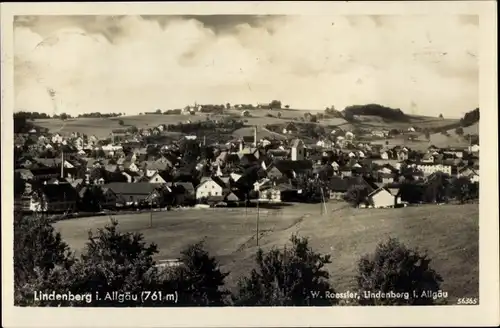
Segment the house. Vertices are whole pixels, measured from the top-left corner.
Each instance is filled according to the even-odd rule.
[[[207,198],[213,196],[224,196],[229,190],[229,186],[219,177],[207,177],[202,179],[202,180],[196,189],[196,199]]]
[[[291,144],[291,157],[292,161],[299,161],[304,160],[305,156],[305,149],[304,142],[300,139],[294,139]]]
[[[167,183],[167,181],[169,178],[169,176],[163,173],[163,171],[161,172],[157,172],[148,178],[148,182],[150,183],[163,184]]]
[[[79,198],[77,191],[68,183],[60,183],[56,184],[43,184],[36,190],[31,193],[29,209],[34,212],[47,212],[51,213],[66,212],[70,213],[76,211],[77,202]]]
[[[228,203],[229,204],[238,204],[246,200],[246,196],[242,193],[236,190],[232,190],[234,191],[229,191],[224,197],[224,201]]]
[[[479,182],[479,170],[472,168],[474,167],[467,166],[462,168],[458,171],[457,177],[464,177],[469,178],[471,182]]]
[[[33,168],[30,170],[33,175],[33,179],[36,180],[47,180],[56,177],[60,176],[60,168],[54,167],[39,167],[37,168]]]
[[[31,170],[25,169],[16,169],[15,172],[18,173],[21,178],[22,179],[26,181],[28,180],[32,180],[34,177],[33,172],[32,174]]]
[[[385,184],[393,183],[395,178],[393,174],[391,173],[381,173],[380,175],[379,173],[379,178],[382,183]]]
[[[117,196],[118,202],[124,205],[138,205],[142,203],[152,202],[153,203],[158,203],[160,196],[160,184],[155,184],[147,182],[130,183],[122,182],[113,182],[106,184],[102,185],[103,191],[105,187],[108,188]]]
[[[279,203],[290,199],[297,195],[297,191],[289,184],[282,183],[275,186],[271,186],[263,188],[259,191],[259,201],[264,202]]]
[[[380,187],[369,194],[367,198],[368,203],[375,208],[388,208],[397,206],[400,202],[399,196],[399,192],[395,195],[391,193],[388,189],[384,187]]]
[[[103,189],[102,187],[103,197],[103,201],[101,204],[102,207],[107,208],[115,208],[119,200],[118,196],[116,194],[112,189],[105,187]]]
[[[283,129],[283,134],[288,134],[297,133],[298,131],[298,129],[295,124],[291,123],[288,123]]]
[[[52,143],[54,143],[58,144],[62,143],[64,139],[59,133],[54,133],[56,134],[53,134],[51,139]]]
[[[330,178],[328,185],[329,193],[329,198],[339,200],[343,199],[344,194],[351,188],[356,186],[366,188],[370,192],[371,192],[379,187],[375,183],[371,181],[366,178],[359,176],[354,177],[350,177],[346,178],[334,177]]]
[[[329,197],[329,199],[336,200],[342,200],[349,187],[348,181],[349,180],[338,177],[331,177],[328,183]]]
[[[388,160],[390,158],[389,153],[390,152],[384,151],[380,153],[380,155],[381,159],[386,160]]]
[[[121,174],[125,176],[127,180],[128,183],[133,183],[138,181],[141,177],[141,175],[136,172],[132,171],[122,171]]]
[[[125,170],[133,172],[139,172],[140,170],[140,169],[136,163],[132,162],[128,162],[123,165]]]
[[[432,174],[436,172],[441,172],[445,173],[449,175],[452,175],[454,166],[445,164],[437,163],[420,163],[416,165],[416,169],[422,171],[425,176],[431,175]]]
[[[479,145],[477,144],[475,144],[473,145],[468,148],[469,152],[474,153],[479,153]]]
[[[433,155],[431,153],[427,153],[422,157],[421,162],[426,163],[434,163],[435,159]]]

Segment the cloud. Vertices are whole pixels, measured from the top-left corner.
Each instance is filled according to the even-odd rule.
[[[15,77],[16,109],[50,112],[63,111],[74,114],[91,111],[118,111],[132,114],[157,109],[177,108],[194,103],[253,103],[280,99],[295,108],[321,109],[332,104],[339,108],[354,104],[378,103],[408,111],[413,102],[419,114],[457,116],[478,105],[478,24],[474,17],[464,16],[265,16],[206,16],[202,18],[177,16],[38,16],[15,19]],[[55,89],[56,95],[51,99],[47,89]]]

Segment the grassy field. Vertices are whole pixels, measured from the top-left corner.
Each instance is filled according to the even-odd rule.
[[[342,203],[328,203],[328,215],[320,216],[320,205],[308,204],[297,204],[276,210],[260,209],[260,246],[265,250],[275,247],[284,247],[293,232],[310,238],[311,246],[320,252],[331,254],[333,263],[329,265],[332,282],[338,291],[347,291],[355,286],[354,276],[358,259],[364,254],[373,252],[377,244],[390,236],[398,238],[409,246],[428,250],[428,254],[433,260],[431,264],[444,278],[443,290],[448,292],[451,302],[461,297],[478,295],[479,268],[478,263],[478,205],[432,205],[399,209],[349,209]],[[119,229],[123,231],[136,231],[144,234],[147,241],[157,243],[160,250],[157,259],[176,258],[185,246],[203,239],[209,251],[218,258],[224,269],[231,272],[227,281],[229,287],[234,287],[238,278],[245,274],[253,267],[256,249],[256,208],[251,208],[246,214],[244,209],[192,209],[153,213],[153,227],[149,228],[149,214],[125,215],[115,217],[119,222]],[[78,252],[84,247],[88,230],[103,227],[110,219],[106,217],[92,217],[61,221],[55,224],[56,229],[62,233],[64,239]]]
[[[119,121],[123,120],[125,126],[129,125],[133,125],[139,128],[152,127],[162,123],[167,124],[173,124],[190,121],[193,122],[207,119],[207,113],[196,113],[196,115],[167,115],[155,114],[126,116],[114,118],[76,118],[64,121],[57,119],[40,119],[35,121],[35,124],[48,129],[52,133],[69,134],[73,132],[78,132],[90,135],[95,135],[100,138],[108,137],[111,129],[120,128]],[[250,117],[241,117],[242,110],[232,109],[225,111],[224,115],[208,115],[214,119],[225,117],[231,117],[245,120],[247,125],[261,127],[268,124],[284,124],[302,117],[308,112],[314,114],[321,111],[307,110],[268,110],[260,109],[250,110]],[[411,126],[418,126],[422,128],[433,128],[458,122],[452,119],[439,119],[431,117],[415,116],[411,116],[411,121],[406,123],[396,122],[386,122],[378,117],[363,116],[361,121],[357,126],[365,128],[405,129]],[[341,118],[327,118],[322,120],[318,123],[325,126],[332,126],[339,127],[345,130],[354,129],[354,125]],[[265,134],[261,136],[267,136],[268,131],[260,131]],[[281,113],[281,119],[277,117],[278,112]],[[241,136],[241,132],[234,135]],[[268,113],[274,116],[269,118]],[[436,143],[444,143],[437,140]],[[245,136],[247,131],[243,131]]]

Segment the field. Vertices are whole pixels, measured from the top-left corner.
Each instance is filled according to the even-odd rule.
[[[52,133],[56,132],[67,135],[73,132],[78,132],[90,135],[95,135],[100,138],[108,137],[112,129],[120,128],[119,121],[123,120],[125,126],[133,125],[138,128],[153,127],[161,123],[168,124],[173,124],[190,121],[193,122],[207,119],[207,113],[197,113],[194,115],[165,115],[155,114],[126,116],[114,118],[76,118],[63,121],[56,119],[40,119],[35,121],[35,124],[48,129]],[[326,118],[321,120],[318,124],[331,127],[335,126],[347,130],[357,127],[379,129],[405,129],[411,126],[425,128],[434,128],[459,122],[458,120],[450,119],[440,119],[431,117],[415,116],[411,116],[410,122],[387,122],[378,117],[363,116],[360,123],[352,124],[341,118]],[[250,117],[241,117],[241,110],[232,109],[227,111],[222,115],[209,115],[209,117],[215,119],[223,117],[231,117],[246,120],[245,125],[262,127],[268,124],[277,124],[289,122],[305,116],[303,115],[308,112],[314,114],[321,111],[307,110],[268,110],[260,109],[250,110]],[[279,134],[274,134],[262,129],[259,132],[259,138],[267,136],[280,138]],[[238,131],[234,134],[237,138],[243,135],[249,135],[247,130]],[[440,144],[448,142],[446,141],[435,140]],[[281,118],[276,117],[278,112],[281,113]],[[437,133],[434,138],[440,138]],[[269,114],[273,115],[273,117],[265,116]]]
[[[478,296],[479,267],[478,262],[478,218],[478,204],[460,205],[430,205],[400,209],[354,209],[346,207],[344,203],[328,203],[328,214],[321,216],[320,205],[308,204],[296,204],[278,209],[260,209],[260,246],[265,250],[275,247],[283,247],[293,233],[310,238],[311,246],[319,252],[331,254],[333,262],[329,266],[332,282],[338,291],[352,290],[355,285],[354,276],[358,259],[364,254],[373,252],[377,244],[390,236],[398,238],[409,246],[428,250],[433,266],[444,278],[442,289],[448,292],[451,303],[459,297]],[[224,269],[231,272],[227,281],[229,287],[234,287],[239,277],[248,273],[253,266],[256,247],[256,208],[249,208],[246,214],[245,209],[191,209],[153,213],[153,227],[149,228],[149,213],[117,216],[120,231],[131,231],[144,233],[146,241],[156,243],[160,251],[156,259],[176,258],[185,246],[203,239],[210,253],[217,257]],[[77,253],[84,247],[88,230],[103,227],[110,219],[106,217],[92,217],[61,221],[55,224],[57,230]]]

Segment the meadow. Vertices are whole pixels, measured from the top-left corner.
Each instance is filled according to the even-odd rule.
[[[75,118],[64,121],[57,119],[37,119],[35,124],[48,129],[52,133],[59,133],[67,135],[73,132],[78,132],[102,138],[109,137],[111,130],[121,127],[118,121],[122,120],[125,126],[135,126],[139,128],[154,127],[160,124],[176,124],[180,122],[190,122],[203,121],[208,119],[220,119],[226,117],[244,120],[247,126],[257,126],[259,138],[268,137],[282,139],[279,133],[273,133],[263,128],[267,124],[284,124],[288,122],[292,122],[304,117],[307,112],[314,114],[321,112],[316,110],[305,110],[289,109],[275,110],[255,109],[249,111],[250,116],[246,117],[241,116],[242,110],[231,109],[225,111],[223,115],[216,115],[198,112],[194,115],[168,115],[156,114],[138,115],[109,118]],[[456,123],[459,120],[451,119],[442,119],[420,116],[411,116],[409,122],[387,122],[379,117],[363,116],[360,123],[350,123],[341,118],[324,118],[318,124],[331,127],[337,127],[347,130],[357,127],[379,129],[406,129],[411,126],[423,128],[435,128]],[[244,128],[232,134],[236,137],[249,136],[254,134],[252,129]],[[441,140],[440,134],[436,134],[431,137],[437,139],[433,143],[445,145],[455,139]],[[281,118],[277,117],[280,112]]]
[[[327,203],[327,214],[321,215],[320,204],[295,204],[277,209],[259,209],[259,246],[265,250],[275,247],[284,247],[293,233],[310,238],[310,244],[317,251],[331,255],[332,263],[328,266],[332,282],[338,291],[352,290],[355,286],[356,263],[362,255],[373,252],[378,243],[390,237],[396,237],[409,246],[428,251],[432,266],[445,278],[441,288],[448,293],[452,304],[458,297],[477,297],[479,277],[478,250],[479,236],[479,208],[478,204],[456,205],[427,205],[397,209],[356,209],[348,207],[343,203]],[[158,260],[178,257],[181,250],[188,244],[204,240],[207,248],[221,263],[223,270],[230,271],[227,281],[229,287],[234,288],[239,277],[248,273],[254,265],[254,257],[257,250],[256,229],[257,213],[255,208],[188,209],[163,212],[153,212],[152,220],[153,226],[149,227],[150,213],[144,213],[115,216],[121,231],[143,233],[146,241],[156,243],[159,249]],[[88,237],[87,232],[105,226],[109,221],[109,217],[91,217],[55,222],[55,227],[76,253],[81,251]]]

